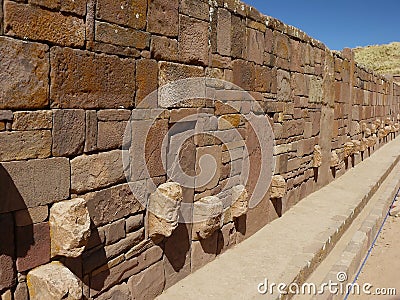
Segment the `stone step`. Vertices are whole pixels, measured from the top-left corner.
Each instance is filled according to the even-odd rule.
[[[267,279],[271,289],[271,283],[280,284],[303,283],[327,255],[396,165],[399,160],[400,139],[396,139],[377,151],[369,158],[362,162],[327,186],[312,194],[304,199],[279,219],[272,222],[249,238],[220,256],[196,272],[190,275],[164,292],[158,299],[287,299],[291,296],[285,295],[280,296],[276,285],[273,293],[260,294],[258,288],[263,289]]]

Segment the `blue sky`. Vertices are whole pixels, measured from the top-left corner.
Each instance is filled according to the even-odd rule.
[[[358,46],[364,46],[378,44],[384,44],[396,41],[400,41],[400,0],[288,0],[244,0],[244,2],[253,6],[263,13],[281,20],[285,23],[301,29],[312,37],[321,41],[332,50],[340,50],[346,47],[354,48]]]

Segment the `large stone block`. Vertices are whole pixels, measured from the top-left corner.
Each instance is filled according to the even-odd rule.
[[[177,36],[179,29],[179,18],[178,11],[179,1],[177,0],[166,1],[160,0],[150,0],[149,3],[147,26],[147,31],[152,33],[156,33],[161,35],[172,36]]]
[[[84,16],[86,12],[86,0],[65,0],[59,1],[61,0],[29,0],[28,3],[46,7],[51,9],[52,10],[59,10],[63,12],[69,12],[82,16]]]
[[[152,193],[149,199],[148,209],[147,228],[149,237],[157,240],[162,237],[169,237],[178,225],[178,211],[179,211],[182,199],[182,189],[179,184],[171,182],[160,185],[154,193]]]
[[[85,110],[57,110],[59,109],[53,111],[53,139],[52,152],[54,156],[66,156],[77,155],[83,153],[85,138]]]
[[[264,39],[264,35],[262,32],[255,30],[251,28],[248,28],[246,32],[247,38],[247,44],[246,51],[247,49],[246,58],[249,60],[261,65],[263,64],[264,56],[264,45],[265,41]]]
[[[217,25],[217,50],[219,54],[226,56],[230,56],[231,54],[231,25],[232,21],[231,14],[228,10],[221,8],[219,10],[218,8]]]
[[[51,239],[51,256],[53,257],[58,255],[75,258],[81,255],[84,250],[90,235],[90,223],[91,221],[85,200],[80,198],[56,203],[51,207],[49,220]]]
[[[138,0],[134,1],[120,0],[115,1],[113,0],[97,0],[96,10],[96,18],[102,20],[114,23],[133,28],[140,29],[145,29],[146,24],[147,0]]]
[[[125,130],[128,122],[98,122],[97,143],[97,148],[100,150],[108,150],[112,149],[121,148],[123,144]]]
[[[7,161],[28,159],[41,158],[48,158],[51,154],[51,131],[45,130],[39,131],[29,131],[7,132],[0,132],[0,161]]]
[[[200,20],[181,15],[179,25],[180,23],[178,44],[179,48],[179,57],[183,62],[187,63],[196,64],[200,64],[205,65],[208,61],[208,53],[209,45],[208,47],[209,34],[208,23]]]
[[[83,195],[86,200],[90,216],[95,226],[100,226],[114,221],[134,213],[144,210],[145,207],[140,203],[132,192],[128,184],[124,184]]]
[[[159,262],[138,274],[131,277],[128,282],[128,285],[131,292],[131,299],[154,299],[161,294],[164,288],[165,277],[164,273],[163,262]]]
[[[68,159],[64,158],[51,158],[51,159],[1,163],[0,166],[0,193],[2,197],[0,204],[0,213],[4,212],[24,209],[52,203],[69,198],[70,178],[70,167]]]
[[[59,262],[53,262],[39,267],[29,272],[27,276],[27,281],[29,292],[30,300],[44,300],[42,299],[55,300],[63,299],[70,300],[77,300],[82,299],[82,290],[80,280],[67,268]]]
[[[135,89],[135,63],[133,59],[119,57],[66,48],[53,47],[51,51],[51,69],[50,76],[51,80],[50,95],[54,107],[67,108],[119,108],[123,107],[127,108],[133,105]]]
[[[237,60],[233,61],[233,83],[242,88],[245,90],[250,91],[254,89],[255,79],[255,68],[253,64],[249,62],[242,60]]]
[[[211,190],[217,186],[220,179],[222,167],[222,150],[220,146],[211,146],[207,147],[197,148],[196,158],[197,156],[196,167],[195,190],[201,192],[207,190]]]
[[[270,197],[274,199],[275,198],[282,198],[286,195],[287,185],[285,180],[283,176],[279,175],[276,175],[272,177],[271,185],[271,189],[270,190],[271,194]]]
[[[23,272],[47,263],[50,261],[50,234],[49,225],[47,222],[43,222],[29,226],[21,227],[16,227],[16,240],[17,256],[16,267],[19,272]]]
[[[150,42],[150,34],[135,29],[127,28],[112,24],[101,22],[95,21],[95,40],[107,44],[112,44],[127,47],[131,47],[139,49],[144,49],[148,47]]]
[[[136,62],[136,106],[145,98],[150,94],[156,90],[158,86],[158,65],[157,61],[148,59],[143,59]]]
[[[166,37],[152,36],[150,49],[152,57],[159,61],[161,60],[176,61],[178,60],[178,44],[177,40],[173,39],[170,39]]]
[[[88,191],[109,186],[109,185],[119,183],[125,179],[122,161],[122,151],[118,150],[113,150],[113,151],[85,156],[87,155],[80,156],[71,160],[71,191],[80,194]]]
[[[48,103],[48,97],[49,83],[48,79],[49,65],[48,60],[49,56],[48,51],[48,46],[43,44],[29,43],[5,37],[0,37],[0,87],[0,109],[31,109],[44,108]]]
[[[69,16],[39,8],[40,7],[6,1],[5,6],[4,20],[5,24],[5,33],[8,35],[15,36],[22,39],[27,38],[31,40],[47,41],[56,44],[64,46],[82,47],[84,45],[85,37],[85,27],[84,20],[70,15]]]
[[[221,222],[223,211],[223,205],[221,201],[218,197],[214,196],[208,196],[210,197],[205,197],[194,203],[193,212],[193,220],[192,239],[197,240],[206,239],[212,236],[214,232],[221,228]]]
[[[12,124],[12,130],[20,131],[29,130],[33,130],[52,129],[52,111],[41,110],[43,111],[34,111],[30,112],[26,111],[15,112]]]
[[[16,273],[14,267],[14,261],[15,256],[14,251],[14,224],[12,214],[0,214],[0,290],[11,288],[14,284]]]

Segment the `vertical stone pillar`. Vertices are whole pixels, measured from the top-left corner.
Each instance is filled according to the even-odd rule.
[[[334,64],[334,59],[333,55],[330,51],[326,51],[325,56],[325,64],[323,76],[323,80],[322,93],[323,95],[321,112],[320,131],[319,142],[322,152],[322,162],[319,171],[317,185],[320,188],[328,184],[331,178],[331,172],[330,168],[331,160],[331,152],[332,148],[331,139],[334,117],[334,85],[335,81]]]

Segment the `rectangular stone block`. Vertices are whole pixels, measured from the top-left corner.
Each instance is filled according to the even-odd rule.
[[[153,35],[151,39],[150,52],[151,50],[151,57],[154,58],[159,61],[161,60],[176,61],[178,60],[178,44],[177,40],[168,38],[167,37],[157,36]]]
[[[0,161],[6,161],[19,160],[39,158],[48,158],[51,154],[51,131],[46,130],[42,130],[38,131],[0,132]]]
[[[254,89],[255,77],[255,69],[254,64],[251,63],[247,61],[241,60],[236,60],[234,61],[233,62],[233,83],[237,85],[245,90],[250,91]]]
[[[37,6],[23,4],[7,1],[5,1],[5,9],[4,13],[5,31],[6,35],[14,36],[22,39],[27,38],[31,40],[45,41],[64,46],[81,47],[84,45],[85,37],[85,25],[83,19],[72,16],[68,16],[55,12],[42,9]]]
[[[17,270],[20,272],[26,271],[41,265],[45,264],[50,261],[50,231],[48,223],[44,222],[45,223],[34,224],[33,226],[17,227],[16,230],[17,260],[16,262]]]
[[[81,154],[83,153],[85,138],[85,111],[80,109],[68,110],[63,110],[57,109],[53,111],[53,137],[52,152],[54,156],[68,156]]]
[[[67,108],[128,108],[133,106],[133,102],[135,90],[135,63],[133,59],[127,58],[123,58],[67,48],[54,47],[51,51],[51,72],[50,76],[51,80],[50,95],[54,107]]]
[[[124,139],[124,135],[127,124],[127,122],[98,122],[97,149],[102,150],[108,150],[112,149],[121,148],[123,144]]]
[[[200,20],[199,20],[182,15],[181,14],[179,24],[180,24],[179,31],[178,45],[179,53],[179,58],[184,62],[194,64],[200,64],[204,65],[208,63],[208,53],[209,27],[208,23]]]
[[[10,110],[0,110],[0,121],[12,121],[13,119],[13,112]]]
[[[138,0],[134,1],[120,0],[97,0],[96,11],[96,18],[102,20],[133,28],[140,29],[145,29],[146,24],[147,0]]]
[[[231,14],[228,10],[220,8],[219,10],[218,8],[217,29],[217,50],[219,54],[226,56],[230,56],[232,47],[231,44],[231,30],[232,19]]]
[[[16,278],[16,272],[14,268],[14,263],[13,261],[15,257],[14,250],[14,225],[13,218],[12,214],[0,214],[0,290],[10,288],[14,285]]]
[[[46,7],[51,9],[54,10],[59,10],[65,12],[69,12],[82,16],[84,16],[86,12],[86,0],[29,0],[28,3]]]
[[[130,110],[118,109],[104,109],[106,110],[101,110],[97,112],[97,117],[99,121],[107,122],[110,121],[127,121],[129,120],[131,116],[131,112]]]
[[[46,107],[49,101],[48,97],[49,83],[48,78],[49,66],[49,62],[48,46],[43,44],[31,43],[16,40],[6,37],[0,37],[0,74],[2,74],[0,78],[0,109],[34,109]]]
[[[148,47],[150,43],[150,34],[145,32],[136,30],[137,29],[126,28],[113,24],[96,21],[95,24],[95,40],[101,42],[108,44],[113,44],[121,46],[137,48],[138,49],[144,49]]]
[[[156,60],[142,59],[136,62],[136,106],[144,99],[151,94],[151,99],[157,99],[157,93],[156,91],[158,87],[158,64]],[[148,98],[147,103],[151,100]]]
[[[12,130],[20,131],[31,130],[52,129],[52,111],[43,110],[41,111],[19,111],[14,113],[14,118],[12,124]]]
[[[85,129],[85,140],[84,153],[93,151],[97,149],[97,141],[98,129],[97,118],[97,114],[95,110],[90,110],[85,112],[86,116],[85,121],[86,124]]]
[[[125,219],[121,219],[119,220],[114,222],[110,224],[105,225],[104,229],[105,239],[105,244],[108,245],[115,243],[124,238],[125,238]]]
[[[16,226],[27,226],[38,223],[43,222],[47,219],[48,215],[48,208],[45,204],[45,206],[39,206],[22,210],[16,211],[14,216],[15,218],[15,222]]]
[[[246,25],[244,21],[241,17],[234,15],[232,16],[231,33],[231,51],[232,49],[231,55],[235,58],[244,58],[245,53],[246,39],[245,32],[246,34]]]
[[[128,285],[131,291],[132,299],[154,299],[161,294],[164,288],[164,284],[165,280],[164,270],[162,262],[158,262],[142,272],[131,277],[128,282]]]
[[[178,11],[179,1],[177,0],[164,1],[162,0],[149,0],[147,31],[158,34],[168,36],[177,36],[179,29],[179,15]]]
[[[0,164],[0,193],[2,197],[0,204],[0,213],[5,212],[19,210],[48,204],[69,198],[70,178],[70,168],[68,159],[64,158],[50,158],[45,159],[15,162],[5,162]]]
[[[141,204],[130,188],[128,184],[124,184],[87,194],[83,196],[87,202],[87,206],[92,220],[95,226],[100,226],[112,222],[129,215],[134,214],[145,209],[145,206]]]
[[[263,33],[259,31],[255,30],[249,27],[246,31],[247,40],[246,55],[246,59],[250,61],[252,61],[258,64],[263,64],[264,56],[264,42],[265,42]]]

